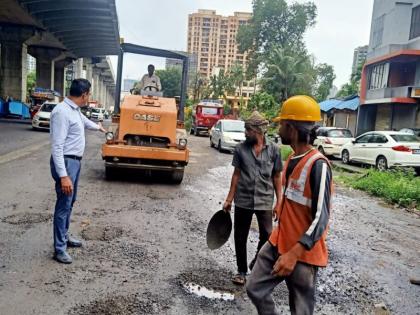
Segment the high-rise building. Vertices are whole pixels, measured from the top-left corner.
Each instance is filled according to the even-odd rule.
[[[27,56],[27,73],[28,73],[36,71],[36,59],[30,55],[28,53]]]
[[[364,46],[362,46],[355,48],[354,53],[352,68],[352,74],[355,74],[360,66],[361,65],[363,65],[366,60],[368,51],[368,45]]]
[[[215,67],[226,71],[236,63],[246,66],[247,58],[247,54],[239,52],[236,37],[238,32],[239,26],[248,23],[252,16],[252,13],[247,13],[235,12],[233,16],[226,16],[217,15],[215,10],[198,10],[198,12],[189,15],[188,26],[188,53],[192,54],[196,54],[198,59],[197,70],[203,77],[209,78],[212,74]]]

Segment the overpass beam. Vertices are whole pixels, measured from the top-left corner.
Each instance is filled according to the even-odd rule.
[[[23,43],[35,34],[33,28],[18,27],[12,26],[0,26],[0,39],[1,49],[0,53],[1,57],[0,62],[0,96],[4,97],[8,96],[17,100],[26,101],[26,70],[27,49],[25,44]]]

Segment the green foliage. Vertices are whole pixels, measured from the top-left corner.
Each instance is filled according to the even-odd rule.
[[[35,71],[34,71],[27,73],[27,91],[29,96],[30,91],[33,91],[36,85],[36,75]]]
[[[381,172],[371,169],[366,174],[361,176],[342,179],[346,184],[356,189],[359,189],[367,192],[375,196],[381,197],[390,203],[395,203],[401,206],[420,209],[420,177],[415,177],[414,173],[406,170],[394,170],[386,172]]]
[[[259,63],[257,60],[259,56],[268,54],[273,46],[287,47],[293,47],[295,51],[300,51],[304,50],[303,36],[307,29],[315,24],[315,20],[317,15],[317,10],[314,2],[287,4],[286,0],[253,0],[253,17],[249,23],[240,27],[237,36],[237,41],[242,52],[248,51],[250,55],[252,68],[256,69]]]
[[[344,84],[338,92],[336,96],[336,97],[341,98],[348,97],[346,96],[358,95],[359,93],[361,76],[364,63],[360,65],[359,66],[356,72],[357,73],[352,74],[349,82]]]
[[[262,69],[262,79],[260,83],[263,90],[270,94],[280,103],[291,96],[299,94],[312,95],[319,100],[325,99],[328,95],[335,77],[333,67],[326,64],[315,65],[314,58],[309,55],[306,49],[304,41],[304,34],[310,27],[314,26],[317,13],[317,8],[312,1],[289,4],[286,0],[253,0],[253,17],[249,23],[240,27],[238,32],[237,39],[240,51],[249,53],[249,63],[246,73],[246,77],[255,76],[257,69]]]
[[[182,72],[179,67],[170,67],[169,69],[163,70],[156,70],[156,75],[160,78],[162,86],[163,94],[166,97],[172,97],[179,96],[181,93]]]
[[[323,63],[319,64],[315,67],[316,77],[316,83],[314,87],[314,96],[318,102],[324,101],[328,96],[331,89],[336,76],[334,72],[334,68],[330,65]]]
[[[315,72],[312,65],[311,59],[304,53],[297,53],[289,47],[283,48],[279,46],[275,46],[271,51],[267,58],[262,80],[261,79],[262,88],[281,102],[294,95],[301,94],[312,95],[312,87],[315,81]]]
[[[247,112],[244,112],[244,115],[248,116],[254,109],[258,110],[260,113],[264,114],[266,118],[270,120],[275,117],[276,117],[279,110],[279,104],[275,101],[274,97],[266,92],[258,92],[252,96],[248,104]]]

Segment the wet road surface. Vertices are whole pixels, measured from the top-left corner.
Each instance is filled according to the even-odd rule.
[[[104,166],[99,154],[104,135],[89,132],[82,170],[78,201],[73,211],[71,233],[84,241],[84,248],[68,250],[75,260],[72,265],[61,265],[52,260],[52,216],[55,200],[55,195],[49,169],[49,146],[41,146],[37,149],[33,145],[48,140],[48,133],[33,133],[27,125],[25,131],[19,130],[19,136],[27,132],[21,146],[10,145],[0,153],[0,314],[257,314],[243,288],[233,285],[230,279],[235,270],[233,238],[221,249],[212,252],[206,248],[205,232],[207,223],[214,212],[220,209],[228,189],[231,171],[231,154],[222,154],[211,148],[207,137],[190,137],[191,159],[183,183],[177,187],[158,180],[145,179],[143,174],[130,173],[128,177],[110,181],[104,180]],[[386,206],[362,193],[337,187],[328,242],[330,250],[330,265],[319,272],[316,314],[372,314],[375,304],[383,302],[393,314],[420,314],[420,287],[409,283],[409,278],[420,276],[420,219],[417,215]],[[273,293],[283,313],[288,314],[286,286],[282,284]],[[255,250],[257,243],[257,227],[254,221],[250,236],[249,258]],[[11,156],[16,150],[21,151],[32,145],[29,153]],[[3,149],[8,143],[2,136],[0,144]],[[2,163],[1,158],[8,153],[9,158]],[[2,135],[7,132],[1,124]]]

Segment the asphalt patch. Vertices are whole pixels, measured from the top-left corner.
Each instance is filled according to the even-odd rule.
[[[109,226],[89,226],[83,230],[81,234],[82,234],[82,237],[86,240],[107,241],[113,241],[111,240],[117,239],[123,235],[123,229],[119,227]]]
[[[163,300],[157,296],[149,293],[144,294],[139,294],[123,296],[122,295],[108,296],[102,299],[95,300],[87,304],[77,306],[71,309],[68,313],[70,315],[123,315],[146,314],[150,315],[159,314],[163,314],[170,308],[168,299]]]
[[[25,225],[38,223],[42,223],[50,221],[52,218],[52,214],[48,213],[17,213],[3,218],[2,221],[3,222],[14,225]]]

